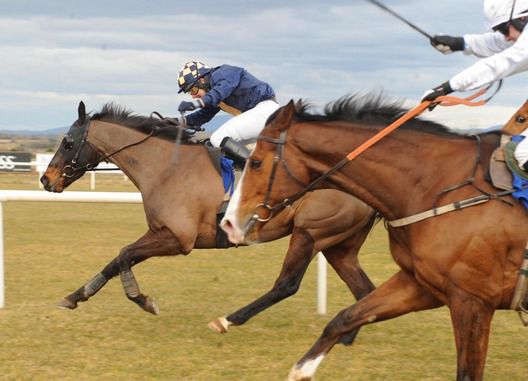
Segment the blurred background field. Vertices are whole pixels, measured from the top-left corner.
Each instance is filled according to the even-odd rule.
[[[161,310],[157,317],[144,312],[126,298],[118,279],[112,280],[93,298],[72,311],[60,310],[54,306],[62,297],[75,290],[99,271],[127,244],[138,238],[146,229],[142,205],[11,202],[4,206],[6,306],[0,313],[0,380],[63,381],[85,380],[112,381],[120,380],[229,381],[285,380],[290,368],[310,347],[333,316],[342,309],[354,303],[354,299],[330,268],[328,272],[328,315],[316,315],[316,265],[310,266],[298,294],[262,313],[243,326],[231,328],[225,336],[208,330],[207,324],[211,319],[228,314],[248,303],[270,288],[280,269],[288,239],[255,246],[224,250],[197,250],[186,256],[151,259],[135,267],[136,276],[143,292],[156,298]],[[455,351],[448,310],[441,309],[417,313],[363,328],[352,347],[336,346],[322,364],[317,374],[317,381],[354,380],[438,381],[455,379]],[[523,337],[527,335],[515,312],[498,311],[494,320],[485,380],[521,380],[525,377]],[[360,254],[360,261],[372,280],[379,285],[397,270],[388,253],[385,228],[380,223],[370,235]],[[0,174],[0,189],[37,189],[37,174]],[[133,185],[121,176],[98,174],[96,191],[135,191]],[[70,190],[90,190],[87,176],[74,184]]]

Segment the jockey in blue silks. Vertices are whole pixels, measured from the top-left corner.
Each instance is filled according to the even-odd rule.
[[[275,92],[269,84],[258,79],[243,68],[229,65],[223,65],[213,68],[208,67],[198,61],[190,61],[180,70],[178,78],[179,92],[184,92],[192,95],[193,101],[181,101],[178,110],[182,112],[198,110],[188,115],[184,116],[186,125],[190,127],[198,127],[210,120],[221,110],[233,115],[233,117],[212,133],[210,140],[211,144],[216,147],[221,147],[228,156],[234,159],[235,163],[238,167],[242,167],[250,153],[243,143],[252,141],[258,136],[264,127],[267,119],[279,106],[275,99]]]

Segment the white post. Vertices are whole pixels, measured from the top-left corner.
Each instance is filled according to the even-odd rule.
[[[91,190],[95,190],[95,173],[96,172],[92,171],[90,173],[91,177],[90,175],[90,188]]]
[[[327,263],[326,259],[320,251],[317,255],[317,264],[318,272],[317,277],[318,281],[317,284],[317,310],[318,314],[323,315],[327,314]]]
[[[43,186],[41,182],[40,181],[41,177],[43,176],[43,172],[39,171],[38,174],[38,187],[39,189],[43,189]]]
[[[5,301],[4,297],[5,295],[4,276],[4,240],[3,217],[3,204],[4,203],[0,202],[0,309],[5,307]]]

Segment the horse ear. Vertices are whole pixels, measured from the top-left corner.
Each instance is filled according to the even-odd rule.
[[[78,108],[78,120],[83,123],[86,117],[86,109],[85,105],[83,101],[80,101]]]
[[[287,129],[290,125],[296,114],[296,107],[293,99],[288,102],[288,104],[282,107],[276,117],[277,125],[279,130]]]

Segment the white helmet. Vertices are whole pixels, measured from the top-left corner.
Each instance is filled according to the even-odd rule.
[[[528,16],[528,0],[484,0],[484,13],[486,20],[486,28],[491,29],[505,22],[524,16]],[[512,8],[514,5],[513,14],[512,12]]]

